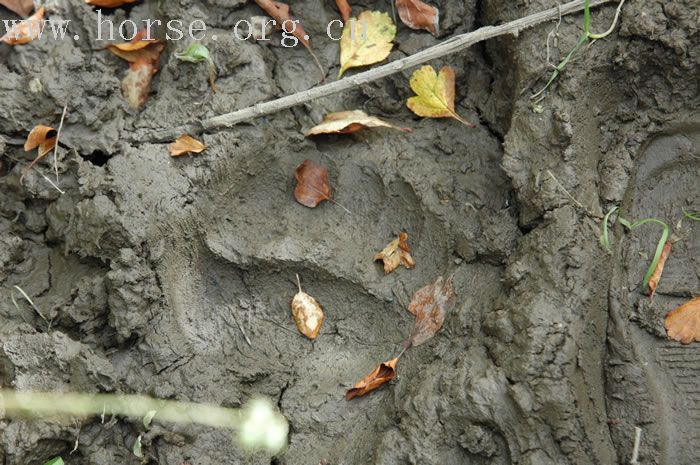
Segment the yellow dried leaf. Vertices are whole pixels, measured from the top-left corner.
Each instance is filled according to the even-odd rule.
[[[374,260],[383,260],[385,275],[391,272],[401,265],[409,269],[413,268],[415,266],[415,262],[410,253],[410,249],[408,245],[408,234],[403,232],[394,240],[390,243],[380,252],[375,255]]]
[[[303,335],[312,340],[317,337],[325,317],[322,308],[314,298],[308,294],[302,291],[298,274],[297,279],[299,291],[294,297],[291,303],[292,314],[298,329]]]
[[[344,27],[340,42],[340,67],[338,78],[349,68],[373,64],[384,60],[390,53],[393,46],[392,42],[396,34],[396,27],[387,13],[374,11],[363,11],[356,20],[351,19]]]
[[[454,111],[455,85],[455,74],[453,69],[448,66],[443,67],[438,74],[432,66],[426,65],[415,71],[410,80],[410,87],[417,95],[408,99],[407,105],[416,115],[431,118],[453,118],[470,127],[476,126],[462,118]]]
[[[664,325],[669,338],[684,344],[688,344],[694,341],[700,341],[700,297],[696,297],[671,311],[666,316]]]
[[[190,136],[185,134],[179,137],[170,147],[170,156],[175,157],[180,156],[189,153],[200,153],[206,149],[206,145]]]
[[[22,45],[31,42],[39,37],[42,31],[43,27],[42,23],[46,8],[42,7],[34,13],[35,14],[9,28],[4,36],[0,37],[0,42],[4,42],[10,45]]]
[[[358,110],[338,112],[327,114],[321,123],[307,131],[304,135],[309,136],[323,134],[350,134],[361,130],[365,128],[382,127],[386,127],[400,130],[406,132],[410,132],[409,128],[400,128],[392,125],[378,118],[367,115],[364,111]]]

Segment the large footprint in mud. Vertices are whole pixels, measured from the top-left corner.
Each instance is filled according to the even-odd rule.
[[[697,374],[700,370],[700,347],[693,345],[686,346],[666,339],[663,322],[666,313],[700,291],[700,225],[686,219],[678,226],[684,210],[697,210],[700,203],[698,181],[700,173],[700,127],[683,127],[656,137],[648,143],[638,163],[636,173],[621,209],[626,217],[635,220],[652,217],[664,220],[679,237],[671,252],[653,302],[639,289],[662,229],[652,224],[641,227],[623,237],[611,287],[612,345],[608,383],[608,396],[611,431],[618,444],[629,444],[629,448],[620,449],[620,463],[629,463],[633,441],[633,426],[642,427],[643,437],[640,459],[645,463],[667,465],[700,463],[700,449],[687,446],[700,440],[700,389],[697,383]]]

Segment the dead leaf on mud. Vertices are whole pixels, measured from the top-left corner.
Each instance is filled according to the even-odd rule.
[[[294,192],[295,199],[301,204],[310,208],[316,207],[321,201],[330,199],[332,191],[329,183],[328,170],[321,165],[311,160],[307,159],[295,169],[295,177],[297,181],[297,185]]]
[[[42,22],[46,8],[41,7],[36,13],[25,20],[17,23],[7,31],[5,35],[0,38],[0,42],[4,42],[10,45],[20,45],[29,43],[38,38],[42,28]]]
[[[383,260],[384,264],[384,270],[385,274],[391,273],[393,271],[402,264],[406,268],[410,269],[414,267],[416,263],[410,254],[410,248],[407,241],[408,239],[408,233],[402,232],[397,239],[394,240],[390,243],[380,252],[374,256],[374,260]]]
[[[361,380],[352,388],[347,391],[345,397],[347,401],[359,396],[363,396],[371,391],[376,389],[385,383],[395,378],[396,376],[396,365],[400,357],[397,357],[393,359],[382,363],[369,374]]]
[[[291,303],[292,314],[298,329],[303,335],[312,340],[317,337],[325,317],[322,309],[319,303],[310,295],[302,291],[299,276],[296,275],[299,291],[294,297]]]
[[[141,0],[85,0],[85,4],[86,3],[93,6],[108,8],[117,8],[127,4],[131,4],[135,3]]]
[[[416,318],[413,331],[409,339],[406,344],[407,347],[421,345],[435,335],[441,328],[444,322],[446,314],[456,303],[456,296],[454,291],[453,278],[451,277],[444,281],[441,275],[434,283],[427,285],[415,292],[409,305],[408,309]]]
[[[655,293],[659,283],[665,264],[671,251],[672,245],[670,240],[664,246],[658,262],[656,267],[652,275],[649,280],[648,287],[650,300],[651,298],[652,300]]]
[[[684,344],[688,344],[694,341],[700,342],[700,296],[699,296],[674,309],[666,315],[664,326],[668,337],[673,340],[678,341]]]
[[[366,128],[384,127],[396,129],[405,132],[411,132],[410,128],[400,128],[392,125],[378,118],[367,115],[363,110],[352,110],[350,111],[336,112],[327,114],[321,123],[307,131],[304,135],[308,136],[324,134],[349,134],[354,133]]]
[[[0,0],[0,6],[3,6],[13,12],[22,17],[28,16],[34,9],[34,0]]]
[[[344,23],[348,22],[350,18],[352,10],[347,0],[336,0],[336,4]]]
[[[408,99],[407,105],[412,112],[419,116],[430,118],[453,118],[472,129],[475,125],[465,120],[454,111],[455,89],[455,71],[449,66],[444,66],[438,73],[431,65],[425,65],[414,72],[410,79],[410,87],[416,95]]]
[[[439,10],[436,8],[425,3],[420,0],[396,0],[395,4],[400,18],[404,24],[413,29],[423,29],[428,31],[437,36],[439,29]]]
[[[161,41],[154,39],[146,39],[145,31],[139,31],[131,42],[120,44],[111,44],[106,47],[114,54],[130,63],[128,72],[122,81],[122,93],[132,109],[141,107],[147,99],[152,78],[160,70],[160,54],[166,46]]]
[[[207,147],[206,145],[194,138],[188,135],[184,134],[177,139],[169,148],[171,157],[176,157],[181,156],[185,154],[192,153],[200,153],[204,151]]]
[[[31,163],[25,170],[20,179],[20,184],[28,172],[43,158],[55,148],[57,141],[57,131],[51,127],[43,125],[38,125],[32,129],[24,145],[25,152],[28,152],[38,148],[38,154]]]
[[[363,11],[358,16],[356,21],[351,21],[345,24],[343,30],[340,42],[340,66],[338,78],[342,76],[346,70],[356,67],[369,65],[377,63],[387,58],[391,51],[396,33],[396,27],[388,14],[377,11]]]

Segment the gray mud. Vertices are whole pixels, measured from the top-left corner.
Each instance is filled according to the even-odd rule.
[[[480,125],[469,131],[454,121],[417,119],[405,108],[410,71],[202,138],[210,148],[202,155],[171,159],[166,144],[148,143],[148,134],[312,87],[319,82],[306,50],[225,40],[207,43],[219,71],[217,96],[210,91],[203,68],[177,62],[172,55],[187,44],[169,42],[144,109],[129,110],[118,90],[126,65],[92,41],[44,41],[21,47],[0,46],[0,385],[21,389],[137,393],[237,407],[258,392],[273,398],[291,424],[288,450],[276,457],[243,455],[226,431],[158,423],[142,438],[148,463],[165,465],[264,464],[314,465],[324,459],[333,464],[628,464],[636,425],[643,428],[641,464],[698,464],[700,426],[696,381],[700,352],[665,341],[662,323],[664,312],[700,290],[700,232],[685,221],[653,305],[638,289],[659,232],[652,227],[629,234],[615,228],[610,256],[597,243],[602,214],[619,203],[630,218],[659,217],[676,226],[683,208],[699,210],[700,126],[698,77],[700,69],[697,5],[692,1],[631,1],[625,5],[617,32],[576,55],[535,113],[528,105],[528,94],[546,81],[545,40],[555,22],[436,61],[456,68],[458,112]],[[130,448],[143,429],[139,418],[106,421],[0,421],[0,463],[35,465],[61,453],[73,465],[137,464]],[[405,305],[418,287],[453,272],[459,301],[438,336],[402,357],[396,382],[366,397],[345,402],[343,392],[379,362],[397,354],[413,323]],[[114,12],[114,18],[202,18],[223,37],[238,19],[260,13],[244,1],[149,2]],[[443,38],[554,6],[555,2],[467,1],[441,0]],[[69,102],[59,166],[62,196],[35,171],[18,183],[30,157],[18,145],[37,122],[57,126],[64,103]],[[300,135],[327,112],[358,108],[415,130],[411,135],[382,129],[309,140]],[[353,213],[327,202],[312,211],[293,201],[293,169],[306,158],[328,166],[336,200]],[[319,339],[311,343],[297,333],[289,311],[296,272],[327,313]],[[407,231],[418,267],[385,275],[371,257],[401,231]],[[302,0],[292,6],[314,38],[338,15],[330,2]],[[52,16],[66,18],[85,36],[96,36],[93,9],[77,2],[47,2]],[[581,30],[581,15],[562,19],[551,60],[557,62],[574,44]],[[439,39],[400,27],[392,60],[436,43]],[[318,38],[313,47],[332,77],[337,73],[338,44]],[[23,300],[11,303],[15,284],[30,294],[52,328]],[[593,13],[594,29],[606,30],[615,12],[611,5]],[[386,2],[362,1],[355,8],[388,9]],[[48,159],[37,168],[51,176]]]

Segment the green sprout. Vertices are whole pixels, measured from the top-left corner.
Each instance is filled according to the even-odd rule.
[[[212,59],[211,59],[209,51],[206,46],[198,43],[192,43],[183,53],[176,53],[175,56],[179,60],[191,63],[197,63],[204,62],[208,63],[209,81],[213,91],[218,94],[218,89],[215,83],[217,76],[216,67]]]
[[[62,458],[60,457],[56,457],[52,459],[51,459],[43,464],[46,465],[64,465],[64,462]]]
[[[611,34],[617,23],[621,9],[626,0],[621,0],[617,8],[613,22],[609,29],[602,33],[598,34],[590,32],[590,0],[584,0],[584,30],[574,47],[554,69],[549,79],[544,87],[530,97],[534,105],[544,97],[539,98],[551,85],[559,76],[570,61],[575,53],[582,45],[590,40],[593,41],[604,38]],[[533,109],[538,108],[533,105]]]
[[[693,211],[689,212],[684,209],[683,208],[683,213],[685,217],[691,220],[696,221],[700,221],[700,212],[697,212]]]
[[[604,218],[602,228],[602,232],[600,238],[600,244],[610,253],[609,228],[609,219],[612,214],[620,208],[617,206],[613,206],[606,214]]]

